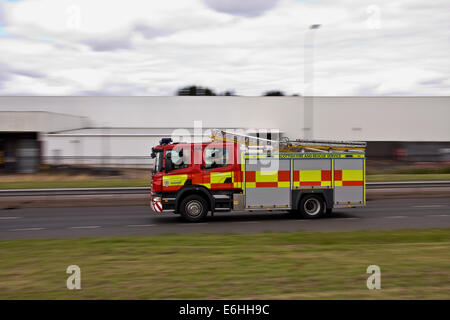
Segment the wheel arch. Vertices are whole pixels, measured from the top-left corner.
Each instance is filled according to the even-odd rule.
[[[325,204],[326,208],[333,208],[334,198],[334,194],[333,189],[299,189],[295,190],[292,190],[292,192],[291,196],[293,209],[297,210],[298,209],[300,208],[300,204],[303,198],[310,195],[315,195],[321,197],[323,201]]]
[[[206,187],[196,185],[190,186],[185,186],[181,189],[178,192],[175,202],[175,213],[179,213],[180,211],[180,206],[183,199],[188,196],[194,194],[196,194],[203,197],[206,201],[208,206],[208,211],[209,209],[212,213],[214,209],[214,199],[211,193]]]

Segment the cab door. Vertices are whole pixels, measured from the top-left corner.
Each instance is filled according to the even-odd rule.
[[[203,151],[202,172],[202,184],[210,190],[222,190],[233,189],[233,182],[234,156],[232,146],[224,144],[210,144],[205,146]]]
[[[191,148],[188,146],[177,146],[171,149],[166,149],[164,153],[164,173],[162,181],[162,192],[174,192],[178,191],[182,187],[183,187],[190,177],[191,169]],[[170,171],[167,163],[167,157],[170,156],[172,163],[172,167]]]

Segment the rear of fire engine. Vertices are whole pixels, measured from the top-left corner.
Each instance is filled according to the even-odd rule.
[[[288,142],[264,152],[252,152],[249,148],[249,137],[239,140],[234,135],[232,139],[222,138],[218,143],[216,134],[212,143],[172,143],[171,139],[162,139],[159,145],[151,149],[155,163],[152,179],[151,203],[154,212],[171,212],[179,214],[187,221],[196,222],[203,220],[207,214],[221,211],[286,210],[298,213],[306,218],[318,218],[330,213],[333,208],[365,206],[365,144],[346,142],[337,143],[311,142],[306,143]]]

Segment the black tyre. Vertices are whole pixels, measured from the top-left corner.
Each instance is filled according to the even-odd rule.
[[[180,208],[181,216],[186,220],[192,222],[198,222],[204,220],[207,214],[208,210],[207,204],[206,200],[202,197],[198,195],[190,195],[185,198],[181,201]]]
[[[310,195],[303,197],[300,203],[300,208],[299,206],[301,216],[305,218],[312,219],[314,219],[319,218],[323,216],[325,211],[325,205],[323,200],[322,197],[315,195]]]

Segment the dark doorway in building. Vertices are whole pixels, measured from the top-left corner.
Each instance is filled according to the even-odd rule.
[[[36,172],[39,168],[41,156],[41,150],[40,143],[38,140],[38,134],[35,132],[0,132],[0,170],[5,173],[13,173],[17,172],[22,173],[31,173]]]

